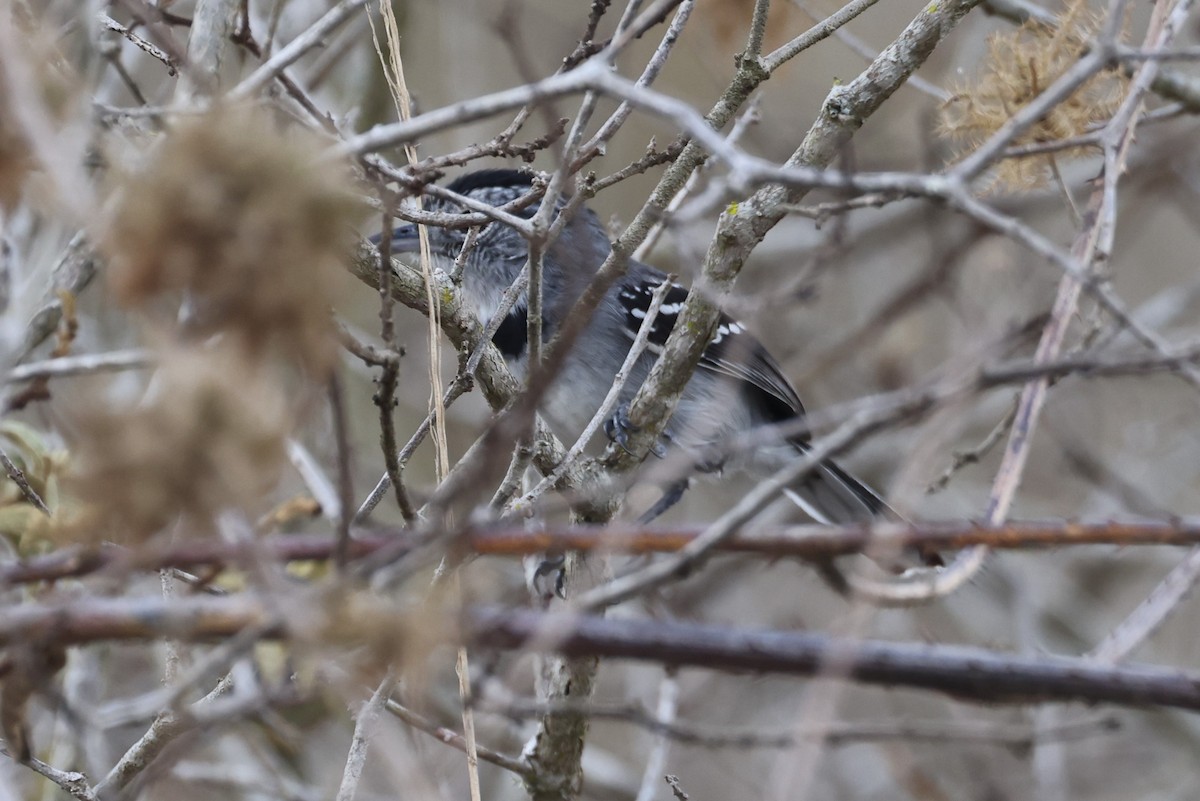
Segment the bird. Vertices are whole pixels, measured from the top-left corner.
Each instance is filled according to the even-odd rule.
[[[664,433],[662,446],[692,454],[698,473],[738,468],[757,476],[770,475],[806,453],[811,444],[807,432],[783,438],[736,461],[711,458],[722,441],[757,428],[796,421],[806,414],[800,398],[775,359],[743,323],[723,313]],[[669,276],[649,265],[631,258],[627,271],[610,286],[543,398],[540,411],[559,435],[578,435],[595,416],[644,321],[651,302]],[[544,342],[554,336],[611,251],[612,243],[596,212],[582,204],[542,256],[542,329]],[[463,299],[485,327],[495,316],[505,293],[521,273],[529,257],[529,243],[518,230],[495,219],[480,228],[462,263],[461,288]],[[823,524],[847,524],[898,518],[878,493],[829,458],[783,492],[813,520]],[[426,199],[425,211],[459,214],[472,211],[447,197],[457,195],[498,208],[530,194],[538,184],[532,172],[502,167],[469,171],[446,184],[447,194]],[[627,408],[668,339],[689,292],[685,286],[671,282],[649,332],[648,342],[621,394],[619,406],[604,426],[611,439],[621,444],[629,434]],[[524,292],[497,326],[492,341],[518,380],[526,375],[529,357],[527,339],[528,301]],[[450,273],[469,236],[463,227],[427,226],[428,247],[435,266]],[[420,252],[418,226],[406,223],[392,228],[389,251],[399,257]],[[641,519],[656,517],[680,499],[691,480],[687,476],[665,489],[662,497]],[[941,566],[941,556],[928,550],[917,555],[921,566]],[[535,201],[512,213],[531,220],[541,205]]]

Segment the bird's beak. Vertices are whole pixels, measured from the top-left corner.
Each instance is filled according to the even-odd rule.
[[[392,254],[419,252],[420,248],[418,230],[416,225],[407,224],[393,228],[390,244],[390,250]],[[381,237],[378,233],[369,238],[372,244],[379,245]]]

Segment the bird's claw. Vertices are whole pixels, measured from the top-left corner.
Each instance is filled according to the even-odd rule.
[[[619,404],[612,414],[604,424],[604,430],[609,439],[632,456],[636,456],[629,446],[630,436],[640,431],[640,427],[633,424],[629,417],[630,403],[626,401]],[[670,439],[664,433],[651,448],[651,453],[659,458],[664,458],[666,454],[666,444]]]

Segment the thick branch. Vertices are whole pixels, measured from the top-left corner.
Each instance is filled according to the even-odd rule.
[[[187,48],[187,58],[190,68],[179,85],[177,94],[185,101],[212,95],[218,90],[221,65],[226,47],[236,28],[239,4],[238,0],[198,0],[194,11]]]
[[[1016,703],[1059,701],[1102,702],[1134,706],[1157,705],[1200,711],[1200,674],[1150,666],[1105,667],[1090,660],[1058,657],[1018,657],[978,648],[898,644],[868,641],[854,642],[819,634],[784,631],[751,631],[702,625],[558,615],[521,610],[474,607],[465,611],[461,639],[474,646],[508,650],[531,648],[572,657],[618,657],[721,670],[770,672],[797,675],[815,675],[835,659],[849,679],[866,683],[933,690],[972,701]],[[250,627],[261,626],[266,636],[279,637],[286,634],[281,626],[268,627],[269,613],[262,602],[247,597],[164,599],[156,597],[140,599],[90,599],[63,605],[30,604],[14,610],[0,623],[0,645],[31,640],[75,644],[105,640],[154,640],[164,637],[195,641],[231,635]],[[379,614],[400,611],[381,599]]]
[[[1159,705],[1200,711],[1200,674],[1148,666],[1114,668],[1098,666],[1089,660],[1049,656],[1019,657],[977,648],[899,644],[865,640],[854,642],[826,635],[791,631],[755,631],[696,624],[564,616],[521,610],[476,607],[466,614],[466,637],[475,644],[504,650],[528,648],[575,656],[617,657],[719,670],[767,672],[804,676],[817,675],[834,662],[846,678],[868,684],[924,689],[946,694],[958,699],[990,703],[1023,703],[1065,701],[1102,702],[1133,706]]]

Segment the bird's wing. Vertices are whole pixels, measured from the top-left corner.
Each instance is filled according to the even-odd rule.
[[[777,362],[743,324],[722,313],[715,331],[699,362],[699,367],[728,377],[758,390],[764,394],[764,409],[774,421],[789,419],[803,414],[803,407],[794,389],[784,376]],[[660,273],[647,268],[634,273],[619,287],[617,297],[626,315],[625,333],[633,340],[642,325],[655,293],[666,278]],[[681,311],[688,294],[687,288],[673,283],[666,295],[649,333],[648,348],[653,353],[660,353]]]

